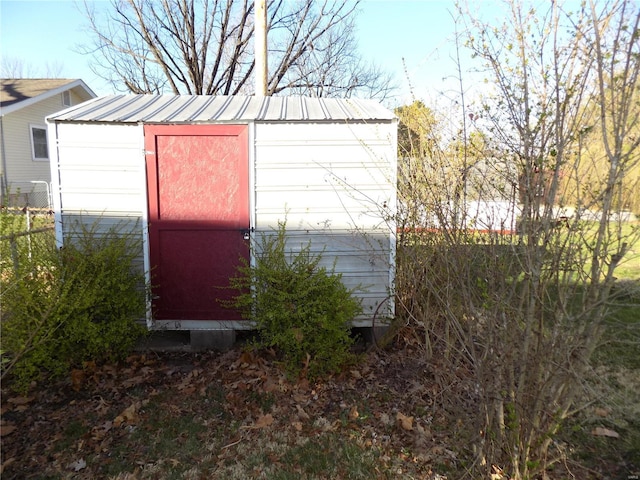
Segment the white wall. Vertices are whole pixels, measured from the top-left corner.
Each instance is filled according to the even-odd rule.
[[[255,223],[258,234],[276,229],[279,221],[286,219],[290,250],[297,250],[311,239],[313,252],[321,252],[329,268],[336,259],[336,273],[343,273],[343,281],[349,287],[364,285],[367,291],[361,293],[366,316],[371,316],[376,307],[388,297],[390,285],[393,280],[394,225],[389,223],[385,217],[395,206],[396,164],[396,125],[392,123],[373,124],[359,123],[260,123],[255,125]],[[388,314],[393,309],[393,303],[389,300],[381,311]]]
[[[50,147],[52,158],[53,193],[59,242],[63,231],[67,234],[78,229],[75,223],[79,221],[88,226],[95,226],[102,231],[118,225],[124,227],[129,224],[140,235],[146,218],[146,185],[142,127],[135,125],[57,123],[49,126]]]

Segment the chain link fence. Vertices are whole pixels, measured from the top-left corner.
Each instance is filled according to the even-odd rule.
[[[3,185],[1,202],[2,206],[13,208],[27,208],[48,210],[52,209],[51,189],[49,183],[45,181],[31,181],[29,182],[21,182],[18,184],[12,184],[7,187]]]
[[[0,271],[7,272],[11,265],[17,270],[20,262],[26,258],[31,259],[33,249],[43,242],[55,242],[54,229],[54,217],[50,210],[25,207],[21,208],[13,207],[0,207]],[[3,276],[0,280],[6,280]]]

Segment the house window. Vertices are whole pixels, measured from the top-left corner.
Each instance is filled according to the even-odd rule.
[[[62,92],[62,102],[64,106],[71,106],[71,102],[70,93],[69,91],[66,91]]]
[[[31,138],[32,152],[32,156],[33,160],[38,161],[48,161],[47,132],[45,126],[30,125]]]

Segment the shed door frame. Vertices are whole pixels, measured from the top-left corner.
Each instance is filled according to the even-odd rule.
[[[222,127],[229,127],[233,130],[243,126],[246,130],[248,169],[249,221],[251,233],[255,230],[255,122],[251,121],[245,122],[200,124],[150,124],[140,123],[141,136],[143,149],[142,153],[143,161],[142,175],[145,187],[143,223],[143,243],[146,278],[149,285],[152,280],[152,268],[150,254],[150,244],[149,217],[150,207],[149,200],[150,186],[147,180],[147,155],[155,155],[155,148],[151,149],[144,134],[144,129],[148,126],[159,132],[166,129],[172,133],[184,131],[180,127],[188,128],[198,126],[203,128],[213,127],[220,133]],[[247,330],[253,328],[251,322],[244,320],[157,320],[153,318],[152,305],[152,299],[150,296],[147,301],[147,327],[152,330],[226,330],[230,329],[239,330]],[[250,264],[255,265],[254,249],[250,248],[249,256]],[[252,233],[251,244],[254,241]]]

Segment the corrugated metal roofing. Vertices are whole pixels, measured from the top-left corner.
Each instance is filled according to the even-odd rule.
[[[48,120],[63,121],[130,123],[187,123],[210,122],[264,121],[355,121],[388,120],[395,118],[393,113],[374,100],[297,97],[210,96],[176,95],[113,95],[94,99],[50,116]]]

